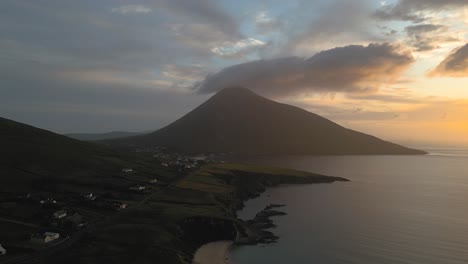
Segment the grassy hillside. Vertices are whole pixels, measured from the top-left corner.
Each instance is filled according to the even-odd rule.
[[[158,174],[165,174],[160,167],[153,165],[154,160],[137,156],[127,153],[121,153],[101,145],[79,141],[41,129],[0,117],[0,191],[29,191],[33,188],[52,187],[58,184],[68,183],[72,185],[81,184],[119,184],[119,179],[112,178],[112,176],[121,175],[121,170],[128,167],[139,168],[141,173]]]

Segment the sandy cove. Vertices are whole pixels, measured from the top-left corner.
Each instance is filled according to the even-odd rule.
[[[229,255],[229,251],[233,244],[233,241],[215,241],[217,242],[212,242],[204,245],[197,250],[194,256],[192,264],[232,264],[229,258],[228,260]]]

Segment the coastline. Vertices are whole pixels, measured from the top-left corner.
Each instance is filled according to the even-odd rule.
[[[217,241],[215,242],[207,243],[199,248],[196,252],[193,259],[192,264],[232,264],[228,257],[229,252],[233,245],[233,241]]]
[[[238,234],[234,240],[219,240],[201,245],[194,253],[191,264],[234,264],[229,256],[234,245],[250,245],[275,243],[280,238],[273,233],[275,232],[268,230],[276,226],[270,218],[274,216],[279,216],[288,214],[275,209],[285,206],[284,204],[269,204],[263,209],[256,213],[252,219],[245,220],[238,217],[236,212],[244,207],[244,202],[258,197],[269,188],[284,185],[308,184],[329,183],[340,181],[346,182],[348,179],[340,177],[328,176],[300,171],[294,171],[299,174],[290,173],[294,170],[285,171],[279,168],[269,168],[277,171],[262,171],[266,168],[256,167],[256,171],[247,171],[234,168],[231,170],[236,180],[229,183],[234,187],[235,198],[231,201],[231,206],[238,229]],[[238,165],[234,165],[238,167],[254,168],[247,165]],[[217,178],[221,175],[217,173],[212,174]],[[228,167],[233,166],[233,164],[224,164]]]

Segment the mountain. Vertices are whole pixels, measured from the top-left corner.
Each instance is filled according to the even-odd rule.
[[[97,141],[102,140],[115,139],[134,136],[138,135],[145,134],[145,132],[135,132],[115,131],[111,131],[113,132],[103,133],[73,133],[65,134],[65,136],[75,139],[85,141]]]
[[[238,87],[233,87],[222,90],[198,107],[178,120],[161,129],[149,134],[119,140],[109,141],[110,144],[121,144],[140,146],[164,146],[177,151],[186,152],[234,153],[241,154],[263,155],[278,154],[282,155],[293,154],[328,155],[352,155],[417,154],[425,154],[425,152],[408,148],[362,133],[345,128],[318,115],[293,106],[279,103],[262,97],[247,89]]]

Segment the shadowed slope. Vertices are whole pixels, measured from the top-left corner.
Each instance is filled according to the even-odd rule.
[[[234,87],[222,90],[207,101],[183,117],[164,128],[144,136],[140,136],[114,141],[114,143],[134,144],[144,146],[165,146],[178,151],[193,152],[231,152],[241,154],[312,154],[316,155],[375,154],[424,154],[424,152],[411,149],[378,139],[374,137],[342,127],[324,118],[294,106],[278,103],[260,96],[245,88]]]
[[[128,162],[121,158],[121,154],[104,146],[80,141],[76,140],[38,128],[6,119],[0,117],[0,190],[19,187],[23,189],[28,189],[29,184],[37,183],[38,180],[48,180],[57,179],[64,180],[68,179],[81,180],[101,178],[120,172],[123,166],[127,166]]]

